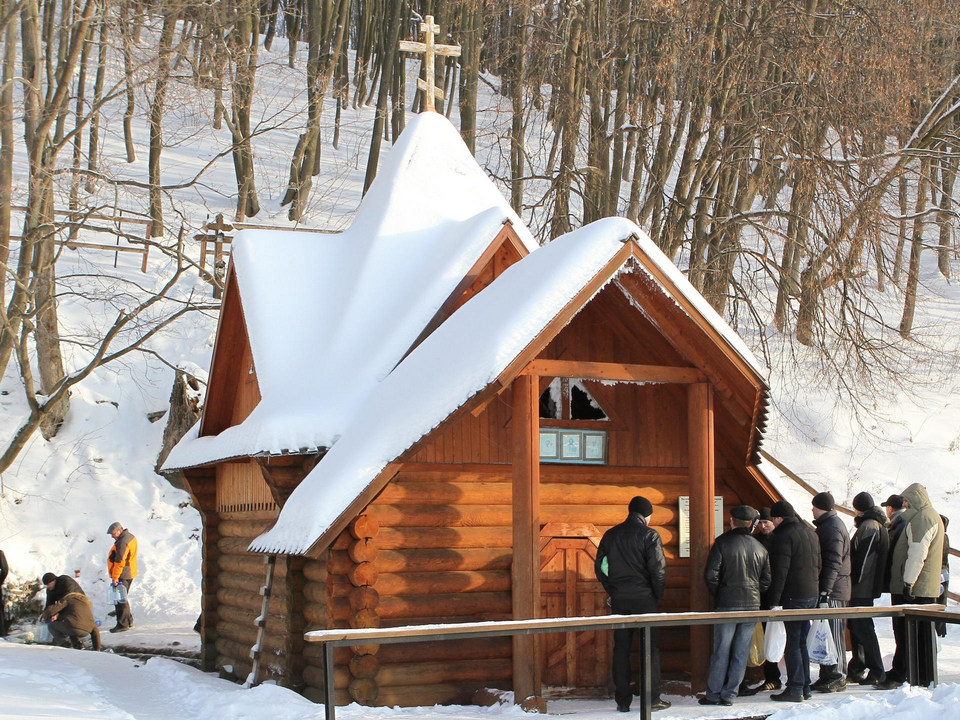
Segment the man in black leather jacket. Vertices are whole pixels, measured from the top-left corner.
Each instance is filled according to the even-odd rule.
[[[641,496],[636,496],[629,503],[629,516],[624,522],[610,529],[603,535],[598,548],[595,570],[598,579],[610,596],[612,613],[625,615],[657,612],[665,589],[666,564],[660,535],[648,524],[653,512],[651,503]],[[632,700],[630,659],[634,630],[623,629],[614,631],[613,673],[618,711],[628,712]],[[660,665],[658,645],[659,633],[655,628],[651,632],[651,667],[652,709],[659,710],[670,707],[670,703],[660,698]]]
[[[770,606],[788,609],[810,609],[816,606],[818,594],[821,563],[819,541],[815,532],[797,517],[794,508],[787,501],[777,501],[770,510],[776,525],[770,556],[772,580],[768,595]],[[787,672],[787,685],[784,692],[772,695],[771,699],[781,701],[802,702],[810,696],[810,671],[806,640],[810,624],[808,620],[784,622],[787,638],[784,656]]]
[[[704,573],[704,577],[717,611],[760,610],[761,594],[770,586],[771,576],[768,552],[751,534],[752,523],[759,515],[751,506],[741,505],[732,509],[730,515],[730,529],[717,538],[708,558]],[[714,625],[714,645],[705,695],[699,701],[701,705],[732,705],[744,675],[756,621],[740,623],[729,623]]]

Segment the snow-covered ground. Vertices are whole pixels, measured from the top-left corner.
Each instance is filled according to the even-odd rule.
[[[324,706],[313,704],[294,692],[270,684],[248,689],[161,657],[143,663],[110,653],[97,653],[0,642],[0,716],[6,720],[34,719],[43,717],[88,720],[306,720],[324,718]],[[934,690],[904,687],[887,693],[853,685],[844,693],[830,695],[816,694],[807,703],[785,707],[764,695],[738,699],[732,707],[703,707],[693,697],[667,696],[674,707],[655,714],[656,720],[680,720],[760,717],[770,715],[772,720],[876,720],[892,717],[902,720],[929,720],[937,715],[943,720],[960,719],[960,654],[953,647],[945,649],[940,670],[942,684]],[[371,708],[352,705],[336,710],[342,720],[424,718],[430,720],[469,720],[496,717],[530,717],[513,704],[493,707]],[[548,714],[596,720],[621,717],[612,700],[559,700],[548,702]],[[892,649],[888,624],[881,620],[884,650]]]

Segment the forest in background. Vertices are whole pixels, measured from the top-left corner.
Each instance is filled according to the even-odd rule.
[[[477,155],[542,242],[604,216],[623,215],[640,223],[716,309],[738,326],[757,328],[758,345],[774,333],[813,350],[847,388],[898,372],[920,335],[914,325],[924,250],[946,280],[956,264],[957,172],[960,155],[960,25],[953,0],[843,2],[835,0],[670,0],[562,1],[268,0],[264,2],[128,2],[112,0],[0,0],[2,83],[0,87],[0,267],[0,373],[15,362],[31,414],[0,454],[0,473],[9,467],[35,431],[52,438],[68,413],[70,389],[101,366],[148,347],[151,337],[187,313],[212,307],[207,301],[175,293],[180,277],[197,263],[184,252],[182,221],[172,202],[178,193],[202,190],[204,169],[190,180],[165,185],[161,171],[177,148],[164,131],[178,115],[177,96],[192,90],[206,106],[205,121],[231,139],[214,158],[231,158],[236,180],[233,222],[260,216],[263,182],[257,160],[276,128],[258,104],[263,57],[282,37],[292,82],[303,83],[296,110],[299,135],[280,196],[290,222],[305,221],[326,144],[339,145],[341,118],[348,109],[373,109],[364,186],[372,182],[381,150],[403,131],[406,113],[419,111],[423,98],[406,80],[422,62],[396,50],[400,38],[420,39],[419,21],[430,13],[441,28],[438,42],[462,45],[460,58],[438,58],[435,70],[446,94],[438,109],[458,122],[464,141]],[[139,241],[168,256],[166,274],[154,287],[129,289],[110,299],[117,312],[80,341],[63,333],[57,314],[57,259],[65,241],[95,227],[120,190],[137,199],[150,230]],[[147,176],[133,178],[114,171],[115,163],[135,163],[146,154]],[[107,136],[121,137],[125,157],[106,158]],[[15,231],[10,209],[24,206],[22,227]],[[137,142],[136,125],[146,122],[146,142]]]

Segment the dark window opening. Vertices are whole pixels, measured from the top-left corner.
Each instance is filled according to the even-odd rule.
[[[545,419],[568,420],[585,420],[604,421],[609,419],[600,405],[589,393],[577,379],[555,378],[541,395],[539,403],[540,409],[540,418]]]

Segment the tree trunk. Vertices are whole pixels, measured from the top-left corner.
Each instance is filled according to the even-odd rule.
[[[97,173],[99,165],[99,136],[101,112],[100,107],[103,101],[103,96],[108,48],[107,45],[108,33],[107,10],[105,2],[102,6],[99,26],[97,72],[95,80],[88,149],[88,161],[87,166],[90,173]],[[93,175],[88,175],[85,188],[86,192],[91,193],[95,190],[96,184]]]
[[[939,236],[938,259],[938,268],[944,278],[950,279],[950,261],[953,250],[952,235],[952,226],[953,190],[957,174],[957,157],[944,157],[940,162],[941,172],[941,186],[940,209],[938,215]],[[952,149],[954,156],[959,148],[955,145]]]
[[[12,191],[14,140],[13,109],[13,80],[15,69],[17,42],[17,25],[11,18],[4,31],[4,47],[2,61],[2,88],[0,88],[0,271],[4,276],[4,281],[0,281],[0,306],[5,305],[6,267],[9,258]],[[0,15],[5,15],[14,4],[14,0],[0,0]],[[2,363],[0,367],[1,378],[6,363]]]
[[[160,160],[163,147],[162,122],[167,88],[170,76],[169,67],[172,45],[177,23],[177,13],[168,7],[164,17],[159,43],[159,57],[154,95],[150,105],[149,118],[150,129],[148,170],[149,182],[150,238],[164,237],[163,200]]]
[[[931,167],[929,158],[924,158],[921,162],[920,174],[918,179],[917,194],[911,242],[911,249],[907,280],[904,295],[904,308],[899,330],[901,336],[908,339],[911,335],[915,314],[917,290],[919,283],[920,265],[923,242],[924,221],[926,206],[930,171]]]
[[[395,67],[394,58],[399,39],[400,27],[400,22],[403,6],[403,0],[393,0],[390,8],[388,38],[384,56],[380,63],[382,67],[380,77],[376,111],[364,183],[364,194],[368,190],[375,178],[377,173],[380,151],[388,111],[387,106],[392,72]]]
[[[465,0],[461,8],[462,17],[461,30],[461,42],[463,46],[463,55],[461,59],[460,96],[460,129],[461,135],[470,152],[475,154],[476,148],[477,120],[477,103],[480,66],[480,55],[482,39],[482,24],[481,19],[482,7],[478,0]]]
[[[120,12],[121,36],[124,65],[126,105],[123,118],[124,139],[127,163],[133,163],[137,161],[136,149],[133,136],[132,121],[136,111],[136,106],[134,88],[133,49],[131,21],[129,15],[129,2],[120,2]]]

